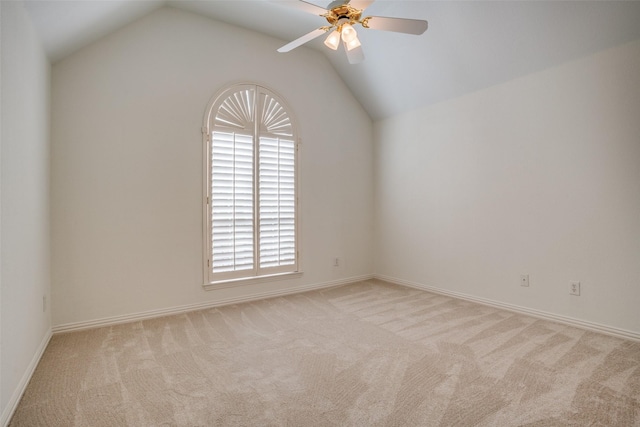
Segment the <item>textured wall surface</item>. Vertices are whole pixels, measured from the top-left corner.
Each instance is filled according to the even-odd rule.
[[[1,318],[0,374],[1,378],[0,413],[4,419],[18,397],[15,392],[26,385],[26,373],[39,349],[45,344],[50,332],[51,322],[49,303],[43,308],[43,297],[50,299],[49,139],[49,85],[50,67],[35,31],[21,2],[4,2],[0,3],[2,18],[1,52],[2,56],[1,85],[2,132],[1,161],[1,252],[0,256]]]
[[[285,55],[276,52],[282,41],[166,7],[79,51],[54,65],[52,79],[52,156],[53,324],[58,325],[111,317],[338,280],[370,274],[372,256],[373,156],[371,121],[322,54],[303,48]],[[303,278],[208,292],[202,290],[202,142],[201,129],[206,107],[211,97],[225,86],[238,82],[256,82],[274,91],[284,98],[296,117],[302,144],[300,153],[301,239]],[[341,267],[333,268],[333,257],[342,258]]]
[[[447,102],[375,123],[376,254],[375,273],[394,278],[640,333],[640,163],[640,42],[634,42]],[[568,288],[570,281],[581,281],[582,296],[569,296]],[[519,287],[520,274],[530,274],[530,288]]]

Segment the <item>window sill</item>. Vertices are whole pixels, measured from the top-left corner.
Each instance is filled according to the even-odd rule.
[[[203,284],[203,289],[207,291],[232,287],[270,282],[281,280],[288,280],[302,277],[303,272],[299,271],[300,272],[282,273],[256,277],[225,280]]]

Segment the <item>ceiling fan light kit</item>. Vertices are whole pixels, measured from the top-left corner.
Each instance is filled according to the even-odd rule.
[[[358,38],[356,37],[351,40],[347,42],[347,41],[344,42],[346,50],[349,51],[361,46],[361,44]]]
[[[333,2],[325,9],[302,0],[295,3],[287,2],[278,2],[313,14],[317,14],[326,19],[330,25],[321,27],[279,48],[277,52],[287,52],[324,34],[330,32],[329,36],[325,39],[324,44],[332,50],[336,50],[342,40],[349,63],[354,64],[364,61],[364,55],[354,25],[359,24],[364,28],[418,35],[423,34],[426,30],[429,24],[424,20],[370,16],[362,19],[362,12],[375,0],[339,0]]]
[[[347,23],[346,23],[342,25],[341,29],[341,33],[343,41],[347,43],[351,41],[355,38],[357,38],[357,34],[356,31],[351,24]]]
[[[340,42],[341,36],[340,32],[338,30],[334,30],[336,31],[331,32],[327,38],[324,43],[325,45],[333,50],[337,50],[338,47]]]

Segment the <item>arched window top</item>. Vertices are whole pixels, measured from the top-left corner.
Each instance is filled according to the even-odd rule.
[[[238,84],[225,90],[217,96],[211,107],[207,124],[210,130],[217,128],[232,130],[250,130],[258,124],[258,133],[284,136],[294,136],[294,130],[290,111],[282,99],[268,89],[258,85],[248,84]],[[255,117],[259,117],[257,124]]]

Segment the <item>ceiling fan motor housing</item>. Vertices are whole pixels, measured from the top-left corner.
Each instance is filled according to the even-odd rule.
[[[331,26],[339,26],[345,23],[349,23],[352,24],[360,22],[362,11],[354,8],[346,4],[342,4],[329,10],[327,14],[323,15]]]

